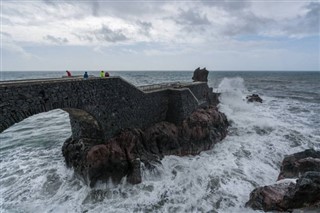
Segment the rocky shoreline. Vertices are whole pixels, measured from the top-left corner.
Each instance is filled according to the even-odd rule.
[[[122,177],[126,177],[129,183],[136,184],[141,182],[141,167],[142,162],[146,168],[152,169],[156,163],[161,163],[160,160],[166,155],[176,155],[181,156],[198,154],[202,151],[211,149],[215,144],[226,137],[229,124],[225,115],[219,111],[216,106],[207,106],[196,110],[178,125],[164,121],[156,124],[146,129],[126,129],[107,141],[103,141],[95,139],[85,138],[74,140],[70,138],[66,140],[62,148],[63,156],[64,156],[68,167],[73,167],[76,173],[87,183],[93,187],[98,180],[105,182],[111,179],[115,183],[121,181]]]
[[[281,170],[276,184],[267,186],[259,187],[253,190],[250,194],[250,199],[246,204],[246,206],[256,210],[271,211],[292,211],[293,209],[310,208],[320,208],[320,151],[316,151],[312,149],[309,149],[302,152],[296,153],[285,157],[282,163]]]
[[[201,105],[180,123],[173,123],[166,121],[162,121],[144,129],[134,128],[123,129],[117,134],[108,140],[88,138],[68,138],[65,142],[62,148],[62,152],[68,167],[72,167],[77,175],[93,188],[98,181],[107,182],[111,179],[113,183],[118,183],[125,178],[128,183],[137,184],[142,182],[142,168],[153,170],[157,164],[161,164],[161,159],[167,155],[175,155],[179,156],[196,155],[203,151],[212,149],[215,144],[226,137],[229,123],[225,114],[219,111],[216,105]],[[320,151],[316,151],[311,149],[288,156],[283,160],[277,184],[255,188],[250,194],[250,199],[245,206],[255,210],[272,211],[291,211],[295,209],[320,207]],[[207,81],[208,71],[204,69],[197,68],[192,79],[196,81]],[[263,102],[259,95],[255,94],[246,97],[247,102]]]

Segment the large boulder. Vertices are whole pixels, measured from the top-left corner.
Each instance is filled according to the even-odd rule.
[[[278,179],[282,179],[281,183],[257,188],[252,191],[250,195],[250,199],[246,204],[247,207],[267,211],[284,211],[309,207],[320,207],[320,152],[310,149],[302,152],[296,153],[285,157],[282,164],[280,174]],[[296,182],[287,182],[294,179],[284,179],[285,178],[297,178]]]
[[[292,209],[301,208],[307,206],[311,206],[320,204],[320,172],[305,172],[297,181],[297,182],[294,187],[289,187],[288,191],[284,197],[284,203],[287,208],[288,209]]]
[[[200,69],[200,67],[198,67],[194,72],[192,79],[195,81],[207,82],[208,81],[207,76],[208,78],[209,71],[205,69],[207,68]]]
[[[316,151],[312,149],[310,149],[290,155],[286,156],[283,161],[280,169],[280,173],[278,177],[278,181],[279,180],[286,178],[298,178],[300,174],[302,174],[308,171],[316,171],[320,172],[320,151]]]
[[[318,206],[320,203],[320,172],[306,172],[298,179],[296,183],[287,182],[266,186],[257,188],[253,190],[250,194],[250,200],[246,203],[246,207],[250,207],[255,210],[274,211],[285,211],[294,209],[298,209],[306,207]]]
[[[195,111],[178,126],[172,123],[166,122],[160,122],[144,130],[138,129],[127,129],[122,131],[116,136],[105,142],[99,143],[95,142],[90,146],[89,139],[82,139],[78,140],[68,139],[63,146],[63,154],[66,160],[68,166],[75,168],[76,173],[80,175],[90,186],[94,186],[97,181],[106,181],[111,180],[116,183],[122,180],[125,176],[128,182],[134,184],[141,182],[141,162],[148,168],[153,169],[155,164],[159,164],[164,155],[194,155],[205,150],[211,149],[215,143],[222,140],[226,135],[229,124],[226,116],[213,106],[204,109],[200,108]]]
[[[282,211],[286,210],[286,206],[284,202],[284,198],[285,196],[288,192],[290,187],[292,188],[295,184],[290,182],[284,182],[286,183],[281,183],[273,185],[267,186],[259,187],[255,189],[250,193],[250,197],[249,201],[245,204],[247,206],[245,207],[250,207],[255,210],[273,211],[274,210],[278,211]]]

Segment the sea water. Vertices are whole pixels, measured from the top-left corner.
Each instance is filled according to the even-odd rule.
[[[99,184],[94,188],[90,188],[79,180],[71,169],[66,168],[61,150],[63,143],[71,134],[69,118],[67,113],[58,109],[32,116],[0,133],[0,212],[135,212],[256,212],[244,207],[251,191],[256,187],[275,183],[279,172],[281,163],[285,155],[311,148],[320,150],[320,72],[210,72],[208,84],[217,92],[221,92],[219,109],[226,114],[231,124],[228,136],[211,150],[202,152],[196,156],[166,156],[154,174],[144,169],[142,184],[133,185],[127,184],[125,178],[118,186],[111,183]],[[113,75],[120,76],[137,86],[142,85],[175,81],[191,81],[192,72],[109,72]],[[61,77],[65,72],[1,72],[1,80],[10,80]],[[245,96],[256,92],[263,99],[263,103],[246,103]],[[88,72],[97,76],[100,72]],[[83,74],[83,72],[73,72],[73,74]]]

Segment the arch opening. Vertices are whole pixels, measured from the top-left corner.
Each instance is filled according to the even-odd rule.
[[[84,110],[80,109],[72,108],[59,108],[56,109],[38,113],[22,114],[24,115],[16,119],[12,118],[12,122],[6,123],[6,125],[2,128],[0,133],[10,131],[21,131],[18,129],[22,129],[24,131],[33,131],[31,132],[37,131],[35,128],[39,129],[35,123],[38,122],[42,123],[43,126],[52,125],[49,123],[53,121],[56,122],[63,122],[58,118],[66,120],[57,112],[60,110],[64,112],[68,113],[70,121],[72,135],[70,136],[74,139],[86,138],[99,139],[103,139],[103,132],[101,126],[95,117],[90,114]],[[12,113],[11,112],[11,117],[14,117]]]
[[[70,122],[71,126],[72,134],[72,139],[77,140],[78,140],[82,138],[99,139],[103,139],[104,135],[101,126],[95,117],[93,116],[89,113],[85,111],[80,109],[70,108],[63,108],[63,110],[69,113]]]

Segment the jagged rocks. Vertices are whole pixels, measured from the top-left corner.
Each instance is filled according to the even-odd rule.
[[[199,109],[194,112],[178,126],[168,122],[160,122],[148,128],[143,131],[139,129],[126,129],[106,142],[98,144],[94,142],[91,146],[83,142],[90,139],[76,141],[68,138],[63,147],[63,154],[66,160],[68,166],[74,167],[77,174],[79,174],[93,187],[98,180],[104,181],[113,180],[113,182],[119,182],[123,177],[127,177],[127,181],[133,184],[141,183],[141,162],[148,168],[152,168],[153,163],[160,163],[160,160],[166,155],[195,155],[202,151],[212,148],[214,144],[223,139],[226,135],[229,124],[225,115],[212,106],[205,109]]]
[[[257,102],[262,103],[263,101],[259,95],[257,94],[251,94],[253,95],[248,95],[246,98],[248,103],[249,102]]]
[[[250,200],[246,204],[247,207],[250,207],[256,210],[273,211],[284,211],[306,207],[314,206],[320,204],[320,172],[306,172],[298,179],[296,183],[289,182],[285,183],[276,184],[268,186],[260,187],[253,190],[250,194]]]
[[[251,207],[252,209],[257,210],[272,211],[270,210],[284,211],[286,208],[284,202],[284,197],[288,192],[290,187],[291,187],[295,185],[294,183],[286,182],[287,183],[283,183],[267,186],[259,187],[253,190],[250,194],[250,199],[246,204],[247,207]]]
[[[301,208],[306,206],[310,206],[320,204],[320,172],[306,172],[298,179],[296,184],[293,188],[293,186],[289,187],[289,191],[286,194],[284,198],[284,203],[287,208],[288,209],[292,209]]]
[[[283,161],[280,174],[278,179],[289,178],[298,178],[295,183],[281,183],[257,188],[250,193],[250,199],[246,204],[247,207],[267,211],[283,211],[307,207],[320,205],[320,152],[310,149],[286,157]],[[287,180],[285,179],[281,181]]]
[[[312,149],[309,149],[304,151],[290,155],[285,157],[283,161],[280,169],[280,173],[278,179],[279,180],[286,178],[298,178],[300,173],[301,174],[302,174],[308,171],[316,171],[320,172],[320,151],[316,151]]]
[[[208,78],[209,71],[206,70],[206,68],[200,69],[200,67],[198,67],[194,72],[192,79],[195,81],[199,81],[206,82],[208,81],[207,76]]]

